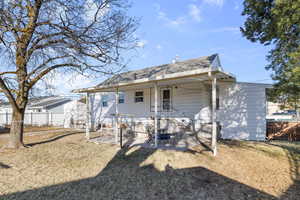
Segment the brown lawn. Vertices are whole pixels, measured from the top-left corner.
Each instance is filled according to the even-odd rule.
[[[24,128],[24,132],[27,133],[35,132],[46,131],[57,130],[61,130],[64,128],[52,126],[25,126]],[[10,130],[10,126],[5,126],[7,127],[3,127],[0,131],[0,136],[3,135],[8,134]]]
[[[146,149],[137,147],[120,149],[114,145],[97,144],[86,142],[82,133],[74,133],[70,132],[57,133],[31,136],[25,136],[26,143],[32,143],[31,147],[15,151],[1,150],[0,155],[0,199],[279,199],[300,199],[300,143],[291,144],[284,142],[275,142],[269,143],[222,141],[219,145],[219,152],[217,157],[213,157],[211,152],[203,147],[196,148],[190,151],[184,152],[169,150]]]

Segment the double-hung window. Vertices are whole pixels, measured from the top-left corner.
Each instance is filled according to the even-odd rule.
[[[108,107],[108,95],[102,95],[101,104],[102,102],[102,107]]]
[[[171,90],[169,89],[163,89],[162,92],[162,99],[161,97],[162,103],[162,107],[163,111],[171,111]]]
[[[144,101],[144,92],[142,91],[136,91],[135,94],[135,103],[142,102]]]
[[[123,93],[119,93],[119,96],[118,103],[121,104],[125,102],[125,94]]]

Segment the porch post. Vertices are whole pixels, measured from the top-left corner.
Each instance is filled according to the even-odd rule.
[[[159,146],[158,145],[158,89],[157,82],[155,82],[154,87],[155,93],[154,98],[155,96],[155,104],[154,113],[155,111],[154,120],[154,124],[155,140],[155,147]]]
[[[119,90],[117,87],[115,94],[115,121],[116,119],[115,124],[115,142],[117,145],[118,141],[118,136],[119,122],[118,117],[119,119],[119,112],[118,108],[119,98]]]
[[[90,94],[88,93],[86,93],[86,139],[89,140],[90,138],[90,107],[89,103],[90,105],[90,101],[89,97],[90,99]]]
[[[212,76],[212,148],[214,156],[218,155],[217,154],[217,130],[216,113],[216,103],[217,97],[216,90],[217,80],[216,76]]]

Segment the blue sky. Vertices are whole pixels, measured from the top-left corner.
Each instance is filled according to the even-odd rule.
[[[164,0],[149,1],[143,0],[134,0],[130,11],[130,15],[141,17],[140,26],[136,34],[140,39],[138,52],[136,57],[130,62],[129,69],[137,69],[150,66],[168,63],[178,54],[181,60],[209,55],[215,53],[219,53],[222,65],[225,70],[236,75],[239,81],[254,82],[263,82],[270,83],[270,73],[263,68],[267,65],[266,56],[269,49],[261,44],[252,43],[242,36],[238,28],[243,25],[245,18],[241,16],[242,8],[242,0],[174,0],[170,1]]]
[[[216,53],[220,55],[221,62],[225,71],[235,74],[238,81],[266,83],[271,83],[270,72],[264,69],[267,64],[266,57],[269,48],[257,43],[252,43],[242,36],[238,28],[243,25],[245,18],[241,16],[242,8],[242,0],[157,0],[152,1],[148,0],[132,0],[132,6],[129,11],[129,15],[140,18],[140,26],[135,35],[140,39],[137,45],[138,47],[134,54],[126,55],[125,58],[130,59],[127,69],[131,70],[168,63],[178,55],[181,60],[210,55]],[[74,78],[66,83],[66,77],[64,75],[53,81],[57,87],[59,93],[65,94],[76,88],[94,86],[103,80],[100,79],[86,79],[82,77]]]

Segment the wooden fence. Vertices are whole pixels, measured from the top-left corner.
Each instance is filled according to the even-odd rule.
[[[267,139],[271,140],[275,139],[276,140],[283,140],[296,141],[300,141],[300,121],[296,122],[287,122],[282,121],[278,122],[267,122]]]

